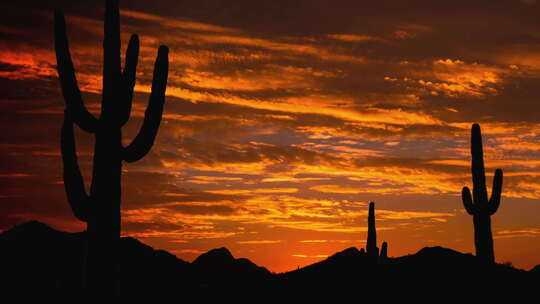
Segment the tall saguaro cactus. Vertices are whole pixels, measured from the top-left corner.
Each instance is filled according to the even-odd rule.
[[[385,242],[383,242],[382,249],[379,257],[379,249],[377,246],[377,239],[375,215],[375,206],[374,202],[370,202],[369,206],[368,221],[368,233],[366,245],[366,251],[367,257],[371,264],[374,265],[387,259],[387,248],[388,244]]]
[[[462,191],[462,198],[463,204],[467,212],[473,216],[475,245],[476,249],[476,256],[486,262],[491,263],[495,263],[491,225],[491,216],[496,212],[500,205],[503,179],[503,173],[501,169],[496,169],[494,177],[491,197],[488,201],[488,195],[486,187],[486,181],[483,154],[481,130],[479,124],[473,124],[471,132],[472,175],[473,185],[473,196],[468,187],[464,187]]]
[[[121,173],[122,161],[133,162],[139,160],[149,152],[154,142],[160,123],[163,110],[168,73],[168,47],[160,46],[155,64],[150,98],[141,130],[130,145],[123,147],[121,140],[121,128],[129,120],[139,52],[139,41],[137,35],[132,35],[127,49],[124,70],[121,69],[120,52],[121,47],[118,0],[106,0],[103,48],[104,52],[103,85],[101,114],[99,118],[94,117],[85,107],[81,96],[69,50],[63,12],[59,9],[55,13],[55,46],[58,72],[66,107],[61,139],[61,146],[64,168],[64,181],[67,197],[74,214],[78,219],[87,223],[87,248],[85,266],[85,289],[92,297],[111,296],[116,292],[116,271],[118,242],[120,237]],[[76,155],[73,124],[77,124],[82,130],[94,134],[95,138],[92,179],[90,194],[86,192]]]
[[[374,202],[370,202],[369,206],[368,221],[368,233],[366,247],[366,252],[369,260],[376,262],[378,258],[379,250],[377,246],[377,241],[375,221],[375,213]]]

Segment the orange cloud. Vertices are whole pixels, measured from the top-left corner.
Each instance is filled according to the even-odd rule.
[[[267,244],[275,244],[283,242],[280,240],[251,240],[249,241],[239,241],[236,243],[241,244],[250,245]]]
[[[374,41],[379,40],[379,38],[367,35],[347,34],[330,34],[326,36],[333,39],[344,41],[347,42],[357,42]]]
[[[494,237],[495,239],[516,238],[532,237],[536,237],[540,236],[540,228],[531,228],[527,229],[521,229],[505,230],[497,231],[495,236]]]

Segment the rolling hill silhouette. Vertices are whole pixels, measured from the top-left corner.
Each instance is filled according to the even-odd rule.
[[[235,284],[256,284],[261,280],[270,279],[272,275],[267,269],[258,266],[246,259],[235,259],[227,249],[223,248],[212,250],[202,255],[190,264],[163,250],[156,250],[131,237],[125,237],[120,240],[118,282],[119,297],[127,298],[158,295],[171,296],[184,289],[190,292],[216,285],[225,287]],[[35,294],[57,298],[59,296],[69,298],[82,294],[82,288],[79,284],[82,272],[85,232],[71,233],[58,231],[42,223],[34,221],[16,226],[0,235],[0,267],[3,279],[2,285],[6,291],[24,295],[29,291]]]
[[[407,290],[414,292],[420,286],[442,291],[465,292],[457,289],[468,284],[489,283],[491,287],[500,286],[506,291],[514,290],[524,292],[540,281],[540,265],[528,271],[501,264],[490,265],[481,262],[475,256],[440,247],[426,247],[414,254],[401,257],[389,258],[381,265],[371,265],[366,257],[366,253],[355,248],[349,248],[335,254],[322,261],[290,272],[275,274],[245,259],[237,259],[225,248],[214,249],[201,255],[190,264],[163,250],[156,250],[131,237],[123,237],[120,243],[118,278],[119,296],[126,299],[135,299],[143,297],[168,298],[182,295],[203,295],[209,292],[231,292],[238,289],[244,292],[259,292],[287,293],[308,290],[312,293],[325,293],[340,290],[356,291],[360,288],[388,288],[392,290]],[[3,280],[2,285],[6,292],[29,297],[37,295],[59,299],[77,298],[82,293],[81,280],[85,232],[71,233],[56,230],[43,223],[34,221],[16,226],[0,235],[0,265]]]

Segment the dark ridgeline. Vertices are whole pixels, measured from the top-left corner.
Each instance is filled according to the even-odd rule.
[[[200,256],[190,264],[163,250],[156,250],[132,238],[120,238],[118,253],[120,257],[116,277],[118,299],[139,301],[146,298],[154,300],[173,299],[180,301],[186,297],[236,299],[252,295],[286,298],[291,295],[342,295],[355,296],[359,293],[381,291],[385,297],[397,296],[432,299],[433,291],[438,291],[445,295],[455,294],[469,296],[474,293],[496,295],[509,292],[536,293],[537,285],[540,281],[540,265],[529,271],[520,270],[504,264],[486,264],[477,257],[441,247],[426,247],[414,254],[400,257],[390,257],[376,267],[370,264],[365,254],[353,247],[337,253],[320,262],[286,273],[274,274],[246,259],[237,259],[225,248],[214,249]],[[0,279],[1,299],[16,298],[20,302],[37,297],[42,301],[48,299],[60,301],[86,298],[79,283],[82,270],[80,266],[84,258],[84,249],[87,232],[71,233],[58,231],[40,222],[29,222],[14,227],[0,234],[0,268],[2,272]]]
[[[102,109],[100,117],[96,118],[85,108],[78,85],[68,45],[64,16],[61,10],[55,11],[55,46],[58,72],[66,106],[62,131],[61,147],[64,167],[64,181],[67,197],[74,214],[79,220],[87,223],[86,246],[83,280],[86,294],[96,298],[109,297],[115,295],[117,255],[117,248],[120,237],[121,173],[122,161],[133,162],[139,160],[149,152],[154,142],[160,123],[163,110],[168,73],[168,47],[160,46],[155,64],[150,98],[141,130],[132,142],[126,147],[122,147],[122,126],[129,120],[139,52],[139,40],[136,34],[132,36],[127,49],[124,70],[121,69],[120,51],[121,47],[118,0],[106,0],[104,38],[103,44],[104,54]],[[78,165],[72,124],[76,124],[83,130],[95,135],[92,181],[89,195],[86,193],[81,173]]]
[[[148,298],[154,303],[159,299],[173,299],[180,302],[187,296],[202,296],[206,293],[216,295],[216,291],[260,288],[273,279],[274,275],[264,267],[260,267],[246,259],[236,258],[225,248],[215,249],[203,254],[190,264],[163,250],[156,250],[131,237],[122,237],[119,241],[118,252],[119,257],[118,272],[114,277],[117,282],[117,299],[138,301]],[[88,297],[81,288],[80,283],[81,269],[87,232],[70,233],[58,231],[45,224],[35,221],[22,224],[0,234],[0,292],[0,300],[11,298],[19,299],[18,303],[25,303],[27,299],[37,297],[41,299],[54,299],[53,303],[62,303],[66,300],[77,303]]]
[[[503,179],[503,173],[501,169],[497,169],[494,176],[492,194],[488,201],[483,154],[481,130],[479,124],[473,124],[471,132],[471,144],[472,166],[471,166],[473,185],[473,193],[472,197],[468,187],[464,187],[462,191],[462,198],[463,204],[467,212],[473,216],[474,230],[474,236],[476,251],[476,256],[487,263],[493,264],[495,261],[491,228],[491,216],[496,212],[500,205]]]

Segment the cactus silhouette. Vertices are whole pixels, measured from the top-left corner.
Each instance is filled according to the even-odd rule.
[[[83,283],[87,293],[93,297],[113,296],[116,291],[116,265],[118,241],[120,237],[121,171],[122,161],[133,162],[142,158],[150,151],[159,127],[163,110],[168,73],[168,47],[160,46],[155,64],[151,94],[141,130],[131,143],[124,147],[121,141],[122,126],[129,120],[139,52],[139,40],[136,34],[132,36],[127,49],[124,69],[121,71],[119,8],[118,0],[107,0],[106,4],[103,47],[104,51],[103,85],[101,115],[98,119],[90,113],[84,105],[77,81],[69,49],[63,12],[57,9],[55,13],[55,48],[59,78],[66,107],[61,137],[61,147],[64,169],[64,181],[66,194],[73,213],[80,220],[87,223],[87,247]],[[73,124],[77,124],[83,130],[95,135],[92,180],[89,194],[87,194],[77,160]]]
[[[387,242],[383,242],[381,249],[379,260],[381,262],[385,262],[387,260],[388,256],[387,254],[388,246]]]
[[[376,262],[378,258],[379,250],[377,246],[377,239],[376,232],[374,202],[370,202],[369,206],[368,221],[368,233],[366,247],[366,251],[369,261]]]
[[[471,168],[473,184],[473,196],[468,187],[464,187],[462,191],[462,199],[464,207],[469,214],[473,216],[475,245],[476,249],[476,256],[486,262],[491,263],[495,263],[491,225],[491,216],[496,212],[500,205],[503,179],[503,172],[500,168],[495,171],[491,198],[488,201],[488,196],[486,186],[481,130],[479,124],[473,124],[471,132],[471,144],[472,164]]]
[[[383,243],[383,247],[381,252],[381,256],[379,258],[379,249],[377,246],[377,237],[375,219],[375,207],[374,202],[370,202],[369,206],[368,221],[368,235],[366,245],[366,251],[368,260],[373,264],[378,264],[379,260],[386,256],[387,252],[387,243],[385,242]]]

